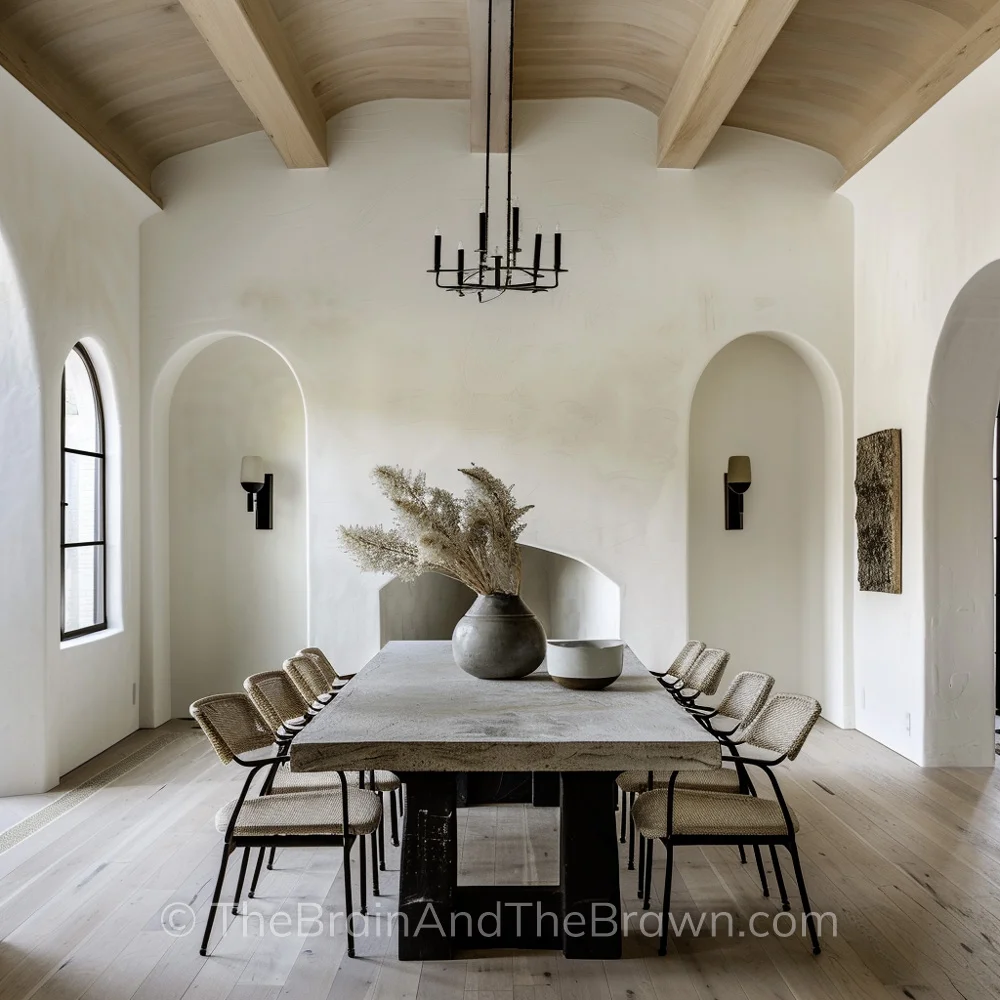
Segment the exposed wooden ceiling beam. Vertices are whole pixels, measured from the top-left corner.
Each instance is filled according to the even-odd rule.
[[[180,0],[183,6],[224,70],[271,139],[287,166],[295,168],[323,167],[327,165],[326,122],[319,105],[302,75],[268,0]]]
[[[5,26],[0,25],[0,66],[68,125],[159,206],[161,202],[153,190],[151,182],[152,165],[126,136],[107,122],[97,105],[80,93],[80,88],[57,72],[45,60]]]
[[[845,170],[841,183],[849,179],[983,62],[1000,50],[1000,1],[992,4],[983,14],[888,107],[883,110],[865,130],[843,158]]]
[[[471,85],[470,90],[470,147],[472,152],[485,152],[487,148],[486,120],[487,114],[489,34],[489,0],[467,0],[469,27]],[[492,89],[493,99],[490,120],[489,151],[494,152],[506,152],[508,141],[509,91],[510,78],[509,66],[511,11],[512,0],[493,0],[492,53]]]
[[[795,7],[798,0],[715,0],[707,13],[659,118],[657,163],[662,167],[692,168],[696,166]]]

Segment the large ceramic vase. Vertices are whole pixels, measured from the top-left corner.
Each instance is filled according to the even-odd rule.
[[[518,596],[502,594],[479,595],[464,617],[456,625],[451,639],[455,662],[466,672],[480,679],[497,680],[522,678],[541,666],[546,654],[546,638],[542,624]]]

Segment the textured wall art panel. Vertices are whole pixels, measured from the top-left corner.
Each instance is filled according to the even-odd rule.
[[[902,542],[901,432],[896,428],[873,433],[858,439],[856,469],[856,519],[858,543],[858,579],[860,590],[901,594]]]

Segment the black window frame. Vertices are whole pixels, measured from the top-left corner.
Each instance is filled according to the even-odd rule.
[[[81,359],[89,377],[95,400],[95,411],[99,451],[89,451],[66,446],[66,372],[64,364],[61,386],[61,453],[60,566],[60,636],[64,641],[108,630],[107,527],[107,469],[105,413],[99,377],[90,355],[82,343],[76,343],[72,349]],[[66,497],[66,457],[69,453],[98,459],[100,468],[99,487],[99,504],[100,540],[66,542],[66,513],[68,505]],[[66,631],[66,553],[70,548],[92,548],[100,550],[101,563],[100,590],[95,592],[101,598],[102,620],[92,625]]]

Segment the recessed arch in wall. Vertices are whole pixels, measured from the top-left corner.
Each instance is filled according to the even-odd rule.
[[[924,701],[924,762],[926,766],[994,766],[994,607],[992,443],[1000,389],[1000,261],[994,261],[975,274],[959,292],[947,316],[935,351],[928,396],[924,493],[925,678]]]
[[[619,586],[603,573],[582,560],[549,549],[521,544],[523,573],[522,598],[540,619],[549,638],[617,638],[620,634],[621,600]],[[459,582],[429,572],[410,584],[395,578],[385,584],[379,591],[380,644],[397,639],[449,639],[455,625],[475,599],[475,594]]]
[[[239,685],[248,673],[280,667],[281,661],[309,640],[307,443],[308,421],[300,380],[287,359],[264,339],[232,330],[205,335],[185,345],[166,362],[153,386],[148,434],[149,464],[144,477],[144,503],[151,519],[144,556],[143,664],[141,714],[147,725],[186,711],[190,698]],[[266,469],[275,473],[274,531],[255,531],[238,482],[239,460],[244,453],[263,454]],[[185,580],[191,576],[205,592],[204,615],[187,590]],[[199,619],[190,633],[183,621],[186,611]],[[206,520],[213,520],[216,530],[205,531]]]
[[[764,332],[744,335],[729,342],[709,362],[701,374],[693,397],[689,435],[688,568],[689,630],[693,637],[731,650],[734,670],[759,669],[774,674],[780,687],[812,694],[822,702],[826,716],[839,724],[852,724],[853,697],[844,659],[844,488],[843,413],[839,388],[832,370],[820,353],[791,335]],[[753,470],[753,484],[746,498],[746,526],[743,532],[725,531],[723,517],[723,474],[731,454],[749,454]]]

